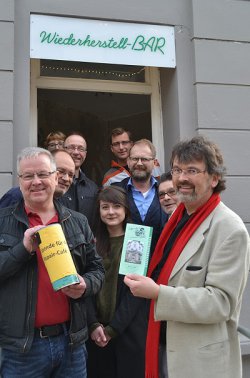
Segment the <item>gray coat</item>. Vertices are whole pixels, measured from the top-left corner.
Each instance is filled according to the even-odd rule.
[[[161,285],[158,299],[155,303],[155,320],[167,320],[167,354],[169,378],[242,378],[240,345],[237,332],[237,328],[243,293],[248,276],[250,247],[248,233],[241,219],[232,211],[221,202],[198,228],[184,248],[175,265],[170,276],[168,286]]]

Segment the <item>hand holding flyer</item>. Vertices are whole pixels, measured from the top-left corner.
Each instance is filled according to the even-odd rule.
[[[148,264],[150,251],[150,247],[152,238],[152,227],[141,225],[128,223],[126,228],[123,246],[120,265],[119,274],[123,274],[125,275],[129,273],[136,273],[142,275],[146,275],[147,271]]]

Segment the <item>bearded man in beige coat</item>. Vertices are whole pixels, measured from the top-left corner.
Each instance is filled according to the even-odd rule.
[[[163,377],[174,378],[238,378],[242,377],[240,345],[237,328],[243,293],[247,280],[249,268],[249,235],[241,219],[221,202],[219,194],[225,187],[223,159],[217,146],[199,135],[188,141],[181,142],[174,147],[171,160],[173,182],[180,204],[166,225],[159,239],[148,269],[148,277],[131,274],[126,276],[124,280],[134,295],[151,299],[146,351],[146,377],[155,378]],[[165,352],[165,362],[160,352],[163,347],[167,352],[167,360]],[[165,328],[165,347],[161,331]]]

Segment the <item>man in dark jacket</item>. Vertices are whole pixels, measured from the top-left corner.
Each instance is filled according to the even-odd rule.
[[[151,248],[151,252],[153,251],[163,227],[167,219],[167,216],[162,209],[158,197],[158,181],[153,177],[152,172],[154,168],[156,153],[154,145],[148,139],[142,139],[135,142],[130,151],[128,159],[128,165],[131,175],[132,176],[114,184],[123,188],[127,191],[131,217],[134,223],[153,227],[153,232]]]
[[[57,202],[53,202],[53,196],[57,182],[56,165],[49,151],[43,149],[30,147],[22,151],[18,158],[18,171],[20,187],[24,200],[11,207],[0,210],[0,344],[2,349],[1,377],[10,377],[86,377],[86,357],[85,342],[87,338],[86,311],[86,299],[100,290],[104,276],[103,270],[100,259],[96,253],[94,239],[86,218],[82,215],[66,208]],[[64,232],[78,274],[79,284],[70,285],[56,292],[54,292],[39,249],[36,245],[34,236],[39,229],[52,223],[60,223]]]
[[[62,197],[60,201],[67,207],[74,210],[78,211],[86,216],[91,227],[93,227],[95,211],[95,207],[98,189],[97,185],[85,175],[81,168],[86,158],[87,152],[87,145],[86,141],[83,136],[79,133],[71,133],[66,139],[64,145],[65,150],[69,153],[74,161],[75,165],[75,177],[73,182],[66,194]]]

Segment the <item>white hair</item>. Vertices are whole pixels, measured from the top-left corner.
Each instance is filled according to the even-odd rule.
[[[47,150],[39,147],[28,147],[26,148],[25,148],[18,154],[17,159],[17,171],[18,175],[20,173],[19,168],[20,170],[20,162],[24,159],[28,159],[32,158],[37,157],[40,155],[45,155],[49,158],[51,167],[51,170],[54,171],[56,170],[56,164],[54,158],[50,152],[50,151]]]

